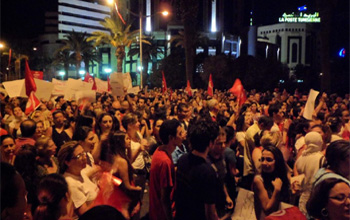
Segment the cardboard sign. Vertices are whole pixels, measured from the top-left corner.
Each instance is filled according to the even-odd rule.
[[[72,100],[76,98],[75,97],[76,92],[81,91],[88,91],[92,90],[92,84],[88,83],[89,82],[84,82],[80,79],[76,79],[68,78],[66,91],[65,91],[64,95],[64,99],[68,100]]]
[[[127,93],[131,93],[136,95],[140,92],[140,88],[141,87],[137,86],[135,87],[134,87],[127,89]]]
[[[92,90],[88,91],[87,90],[85,91],[79,91],[75,93],[75,100],[76,100],[78,105],[79,105],[86,101],[92,102],[96,102],[96,91]]]
[[[54,78],[52,78],[52,82],[53,86],[52,95],[55,96],[64,95],[65,93],[66,88],[67,90],[67,81],[59,80],[58,80]]]
[[[38,79],[34,79],[35,82],[37,87],[37,92],[36,90],[35,95],[39,100],[43,99],[47,101],[50,100],[50,99],[54,85],[50,82],[49,82],[42,80]]]
[[[22,80],[16,80],[4,82],[2,83],[8,94],[10,98],[17,97],[27,97],[26,94],[24,82],[24,79],[20,79]]]
[[[102,79],[95,78],[96,85],[97,89],[96,92],[102,93],[104,92],[108,92],[108,82],[106,81],[100,80]]]
[[[256,218],[254,206],[254,192],[241,188],[239,188],[238,195],[236,201],[237,201],[236,204],[234,212],[231,218],[231,219],[240,220],[256,220]]]
[[[303,117],[308,120],[312,120],[312,115],[314,111],[315,107],[315,102],[316,98],[319,93],[318,91],[311,89],[310,90],[307,102],[306,103],[305,108],[303,113]]]

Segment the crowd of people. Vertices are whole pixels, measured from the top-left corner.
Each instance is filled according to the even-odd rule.
[[[244,104],[228,91],[217,91],[210,97],[205,90],[198,90],[192,95],[183,90],[175,90],[168,93],[157,88],[117,97],[109,93],[97,94],[95,102],[75,100],[65,100],[62,95],[51,100],[41,100],[41,105],[29,115],[24,114],[26,99],[9,97],[1,92],[1,219],[67,220],[72,219],[97,219],[102,216],[106,219],[122,219],[181,220],[192,219],[205,220],[230,219],[238,202],[237,197],[243,188],[254,193],[254,208],[256,219],[269,219],[277,211],[284,209],[306,219],[317,219],[340,220],[350,219],[350,139],[349,93],[344,97],[323,93],[317,97],[311,121],[303,117],[308,95],[296,91],[292,94],[276,89],[272,92],[247,91]],[[149,208],[147,216],[139,216],[145,196],[149,198]]]

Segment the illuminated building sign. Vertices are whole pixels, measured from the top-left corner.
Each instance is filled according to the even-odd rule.
[[[312,13],[314,14],[309,14],[301,12],[299,13],[301,14],[293,14],[295,13],[289,14],[285,13],[281,16],[283,17],[279,17],[279,22],[284,23],[320,23],[321,21],[321,19],[318,12]]]

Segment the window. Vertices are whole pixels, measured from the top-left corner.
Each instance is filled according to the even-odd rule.
[[[292,45],[292,61],[290,62],[295,63],[297,62],[298,50],[297,45],[298,44],[294,43]]]

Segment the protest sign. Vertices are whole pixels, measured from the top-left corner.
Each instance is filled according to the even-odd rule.
[[[37,92],[36,90],[35,95],[39,100],[43,99],[47,101],[50,100],[51,94],[54,87],[54,85],[50,82],[49,82],[42,80],[34,78],[35,83],[37,88]]]
[[[75,97],[76,92],[81,91],[90,91],[92,88],[92,84],[85,82],[84,82],[80,79],[76,79],[68,78],[67,85],[67,87],[64,95],[64,99],[68,100],[72,100],[76,98]]]
[[[54,78],[52,80],[53,87],[52,94],[53,96],[64,95],[65,93],[66,88],[67,90],[67,81],[59,80],[58,80]]]
[[[312,115],[314,111],[315,106],[315,100],[317,96],[319,93],[318,91],[311,89],[310,90],[309,95],[307,100],[303,114],[303,117],[308,120],[312,120]]]
[[[24,84],[24,79],[20,79],[22,80],[16,80],[4,82],[2,83],[6,90],[10,98],[17,97],[27,97],[26,94],[26,92]]]
[[[124,88],[129,89],[133,88],[132,87],[130,74],[128,73],[112,73],[110,76],[110,81],[112,94],[116,96],[121,96],[125,95],[124,92]]]

